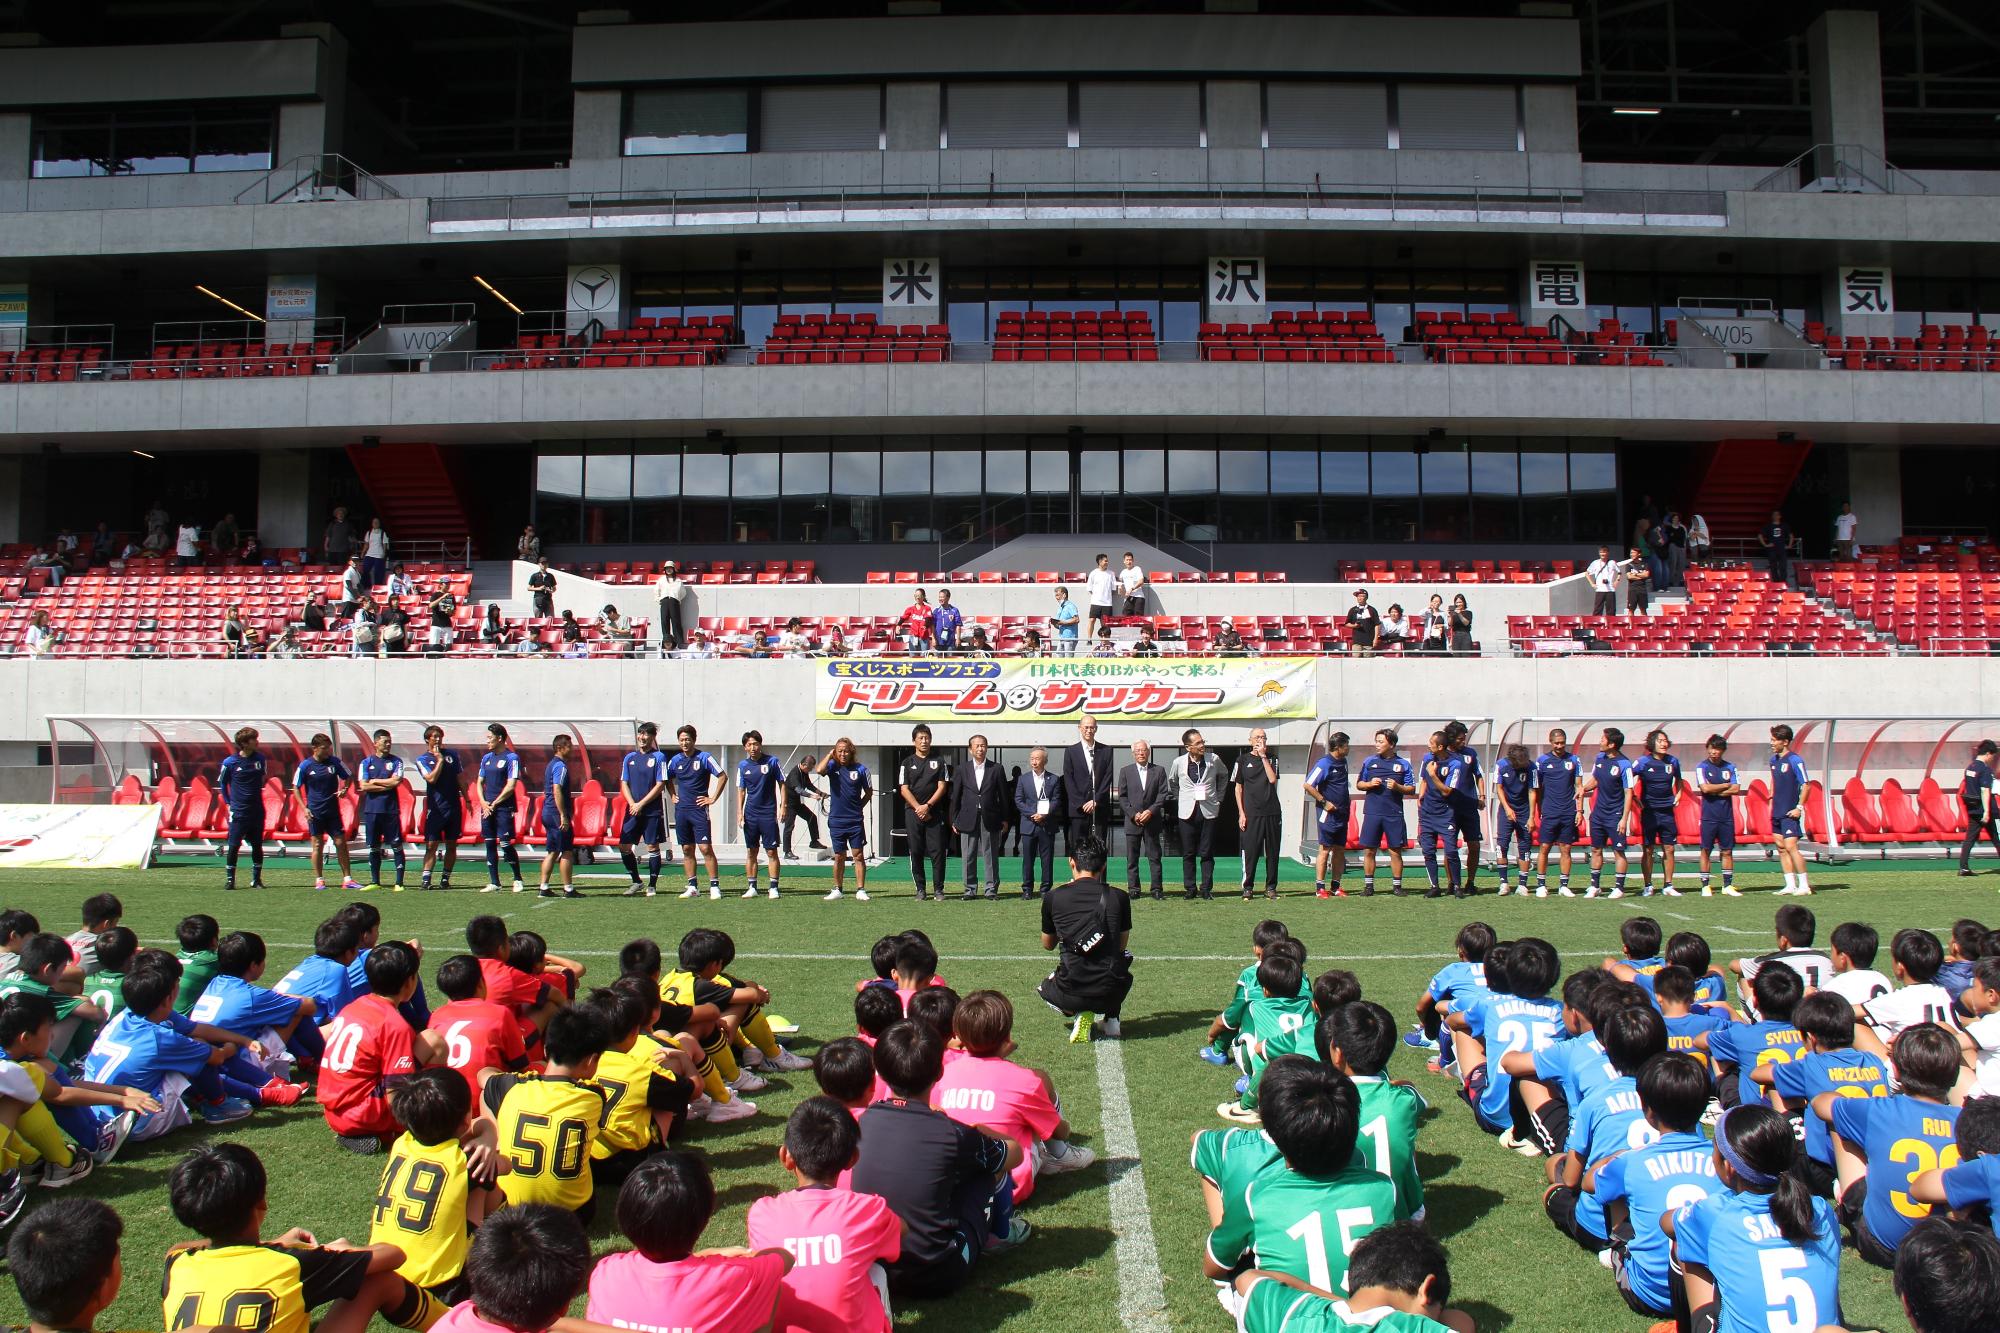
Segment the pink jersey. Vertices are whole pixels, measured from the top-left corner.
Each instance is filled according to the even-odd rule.
[[[783,1277],[774,1333],[888,1333],[891,1322],[868,1275],[871,1264],[896,1260],[901,1254],[901,1221],[880,1197],[838,1188],[808,1187],[757,1200],[750,1208],[746,1226],[751,1248],[782,1248],[792,1254],[795,1266]]]
[[[472,1300],[466,1300],[452,1307],[432,1327],[432,1333],[437,1333],[441,1330],[445,1333],[515,1333],[511,1329],[481,1317]]]
[[[649,1333],[751,1333],[769,1324],[784,1267],[782,1255],[723,1256],[698,1254],[670,1263],[652,1263],[634,1250],[612,1254],[598,1263],[590,1279],[585,1319]]]
[[[1034,1071],[999,1057],[977,1057],[967,1053],[964,1058],[946,1064],[943,1076],[932,1090],[931,1104],[956,1121],[969,1126],[991,1128],[1014,1140],[1022,1149],[1023,1161],[1012,1170],[1016,1201],[1023,1201],[1032,1193],[1034,1181],[1034,1145],[1052,1136],[1062,1117]]]

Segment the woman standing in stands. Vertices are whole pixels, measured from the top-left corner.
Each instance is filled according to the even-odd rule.
[[[458,604],[448,582],[442,582],[427,601],[429,628],[427,639],[427,651],[433,656],[447,651],[453,639],[453,619]]]
[[[245,636],[245,625],[240,604],[232,604],[227,607],[220,633],[225,658],[236,658],[242,655]]]
[[[50,654],[59,638],[58,632],[51,627],[48,612],[37,609],[33,614],[24,635],[24,647],[29,656],[38,657]]]
[[[352,655],[356,657],[376,656],[379,646],[379,617],[372,594],[364,594],[356,610],[350,629]]]
[[[1473,638],[1473,615],[1463,594],[1458,594],[1453,597],[1449,613],[1450,651],[1457,655],[1471,655],[1477,651]]]
[[[1449,625],[1441,594],[1432,594],[1422,615],[1420,630],[1419,651],[1428,654],[1443,655],[1447,648]]]
[[[1688,561],[1690,567],[1699,566],[1706,560],[1712,541],[1708,527],[1702,515],[1696,513],[1691,516],[1687,526],[1687,539]]]
[[[372,588],[385,582],[386,565],[390,542],[379,516],[371,519],[370,524],[362,539],[362,569],[367,586]]]
[[[407,650],[409,639],[408,625],[410,617],[402,608],[396,598],[391,596],[378,615],[378,637],[383,653],[400,655]]]

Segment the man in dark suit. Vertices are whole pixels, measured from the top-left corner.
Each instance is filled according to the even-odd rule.
[[[987,758],[988,742],[984,735],[974,735],[968,742],[968,761],[953,769],[946,802],[952,826],[961,839],[965,900],[974,899],[978,885],[976,865],[983,863],[985,899],[997,899],[998,878],[998,846],[1012,797],[1003,768]]]
[[[1056,828],[1061,821],[1063,798],[1060,778],[1046,770],[1047,752],[1040,746],[1030,751],[1030,767],[1015,783],[1013,799],[1020,818],[1020,845],[1022,858],[1023,896],[1030,899],[1036,896],[1036,868],[1039,861],[1039,887],[1045,894],[1052,886],[1053,852]]]
[[[1167,797],[1165,770],[1151,762],[1149,743],[1140,739],[1131,746],[1132,762],[1120,769],[1114,791],[1124,816],[1125,852],[1127,863],[1128,894],[1136,898],[1139,892],[1139,859],[1142,853],[1149,865],[1151,897],[1156,900],[1163,899],[1162,832],[1166,821],[1163,812]]]
[[[1111,814],[1110,792],[1114,775],[1114,756],[1110,746],[1096,742],[1098,724],[1094,717],[1086,715],[1078,723],[1079,740],[1065,749],[1062,779],[1068,815],[1068,845],[1073,847],[1089,833],[1105,842]]]

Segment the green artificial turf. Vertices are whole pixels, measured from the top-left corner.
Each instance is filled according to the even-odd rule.
[[[1025,1210],[1036,1232],[1021,1249],[982,1264],[962,1296],[898,1311],[898,1326],[962,1332],[1035,1327],[1094,1333],[1120,1328],[1120,1273],[1106,1189],[1113,1174],[1141,1171],[1171,1329],[1224,1331],[1229,1325],[1200,1269],[1206,1217],[1187,1153],[1190,1132],[1212,1126],[1235,1073],[1198,1062],[1194,1052],[1247,957],[1249,928],[1266,914],[1281,917],[1310,948],[1309,975],[1336,965],[1355,971],[1366,994],[1406,1019],[1429,976],[1448,959],[1455,929],[1476,915],[1508,937],[1537,933],[1559,947],[1566,972],[1616,952],[1619,920],[1644,910],[1672,929],[1702,929],[1720,960],[1769,948],[1775,874],[1745,870],[1743,899],[1563,900],[1314,900],[1308,870],[1288,864],[1282,902],[1245,904],[1226,885],[1213,904],[1144,901],[1135,907],[1136,982],[1119,1045],[1139,1156],[1044,1180]],[[1103,1150],[1098,1048],[1072,1044],[1032,991],[1047,970],[1034,907],[1019,900],[917,904],[903,866],[877,867],[871,903],[821,903],[827,872],[789,871],[784,901],[740,901],[741,868],[725,881],[725,901],[621,900],[610,881],[584,881],[590,900],[543,902],[529,895],[373,893],[389,935],[422,941],[426,976],[461,943],[467,917],[495,910],[590,967],[586,984],[610,979],[621,943],[651,933],[667,951],[694,924],[720,926],[736,939],[739,972],[771,987],[774,1010],[801,1024],[798,1051],[852,1031],[851,993],[877,936],[919,924],[939,946],[942,974],[960,993],[998,987],[1015,1000],[1020,1058],[1052,1074],[1078,1141]],[[1502,1150],[1474,1125],[1450,1081],[1425,1073],[1418,1053],[1399,1046],[1391,1074],[1416,1082],[1433,1105],[1419,1143],[1431,1227],[1451,1250],[1455,1300],[1486,1330],[1642,1330],[1603,1268],[1550,1226],[1540,1209],[1543,1165]],[[344,900],[339,892],[316,893],[295,860],[273,864],[269,891],[221,893],[219,871],[202,866],[95,875],[0,873],[0,905],[34,910],[45,929],[68,933],[87,894],[116,891],[142,940],[171,947],[174,922],[194,910],[266,937],[272,981],[306,953],[315,925]],[[311,1103],[218,1129],[259,1151],[270,1171],[269,1234],[302,1225],[324,1239],[365,1240],[381,1161],[340,1152]],[[72,1191],[109,1200],[125,1217],[125,1290],[100,1327],[160,1328],[159,1257],[185,1235],[166,1206],[166,1176],[179,1154],[211,1131],[198,1126],[135,1149]],[[1914,923],[1944,934],[1959,915],[1997,919],[1993,876],[1961,881],[1933,862],[1911,867],[1826,867],[1815,872],[1821,939],[1841,920],[1868,921],[1883,934]],[[773,1078],[756,1119],[689,1133],[716,1170],[719,1208],[703,1243],[741,1245],[747,1205],[787,1184],[774,1155],[787,1111],[814,1087],[804,1074]],[[1842,1288],[1850,1327],[1902,1327],[1887,1275],[1849,1256]],[[601,1250],[618,1245],[607,1195],[592,1233]],[[11,1283],[0,1289],[0,1323],[26,1322]],[[37,1189],[30,1209],[56,1196]]]

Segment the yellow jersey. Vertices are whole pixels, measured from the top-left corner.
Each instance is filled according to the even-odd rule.
[[[398,1245],[407,1257],[396,1272],[418,1286],[433,1287],[453,1280],[462,1272],[469,1246],[467,1211],[469,1183],[467,1158],[457,1140],[425,1146],[407,1132],[394,1142],[377,1192],[368,1243]]]
[[[675,1076],[655,1062],[664,1046],[653,1038],[641,1033],[630,1051],[605,1050],[593,1081],[605,1091],[605,1107],[599,1135],[591,1150],[593,1158],[603,1160],[617,1152],[642,1150],[660,1141],[653,1113],[655,1109],[684,1109],[686,1098],[656,1093],[654,1083],[674,1084]]]
[[[167,1254],[163,1287],[163,1318],[168,1332],[196,1326],[216,1326],[268,1333],[310,1333],[312,1308],[355,1295],[366,1278],[371,1257],[368,1251],[345,1251],[260,1244],[243,1244],[186,1249]]]
[[[511,1170],[500,1175],[499,1184],[509,1204],[547,1203],[574,1211],[591,1201],[594,1187],[590,1167],[590,1152],[604,1115],[606,1093],[595,1082],[528,1074],[499,1074],[488,1079],[482,1094],[497,1123],[500,1150],[508,1157]]]

